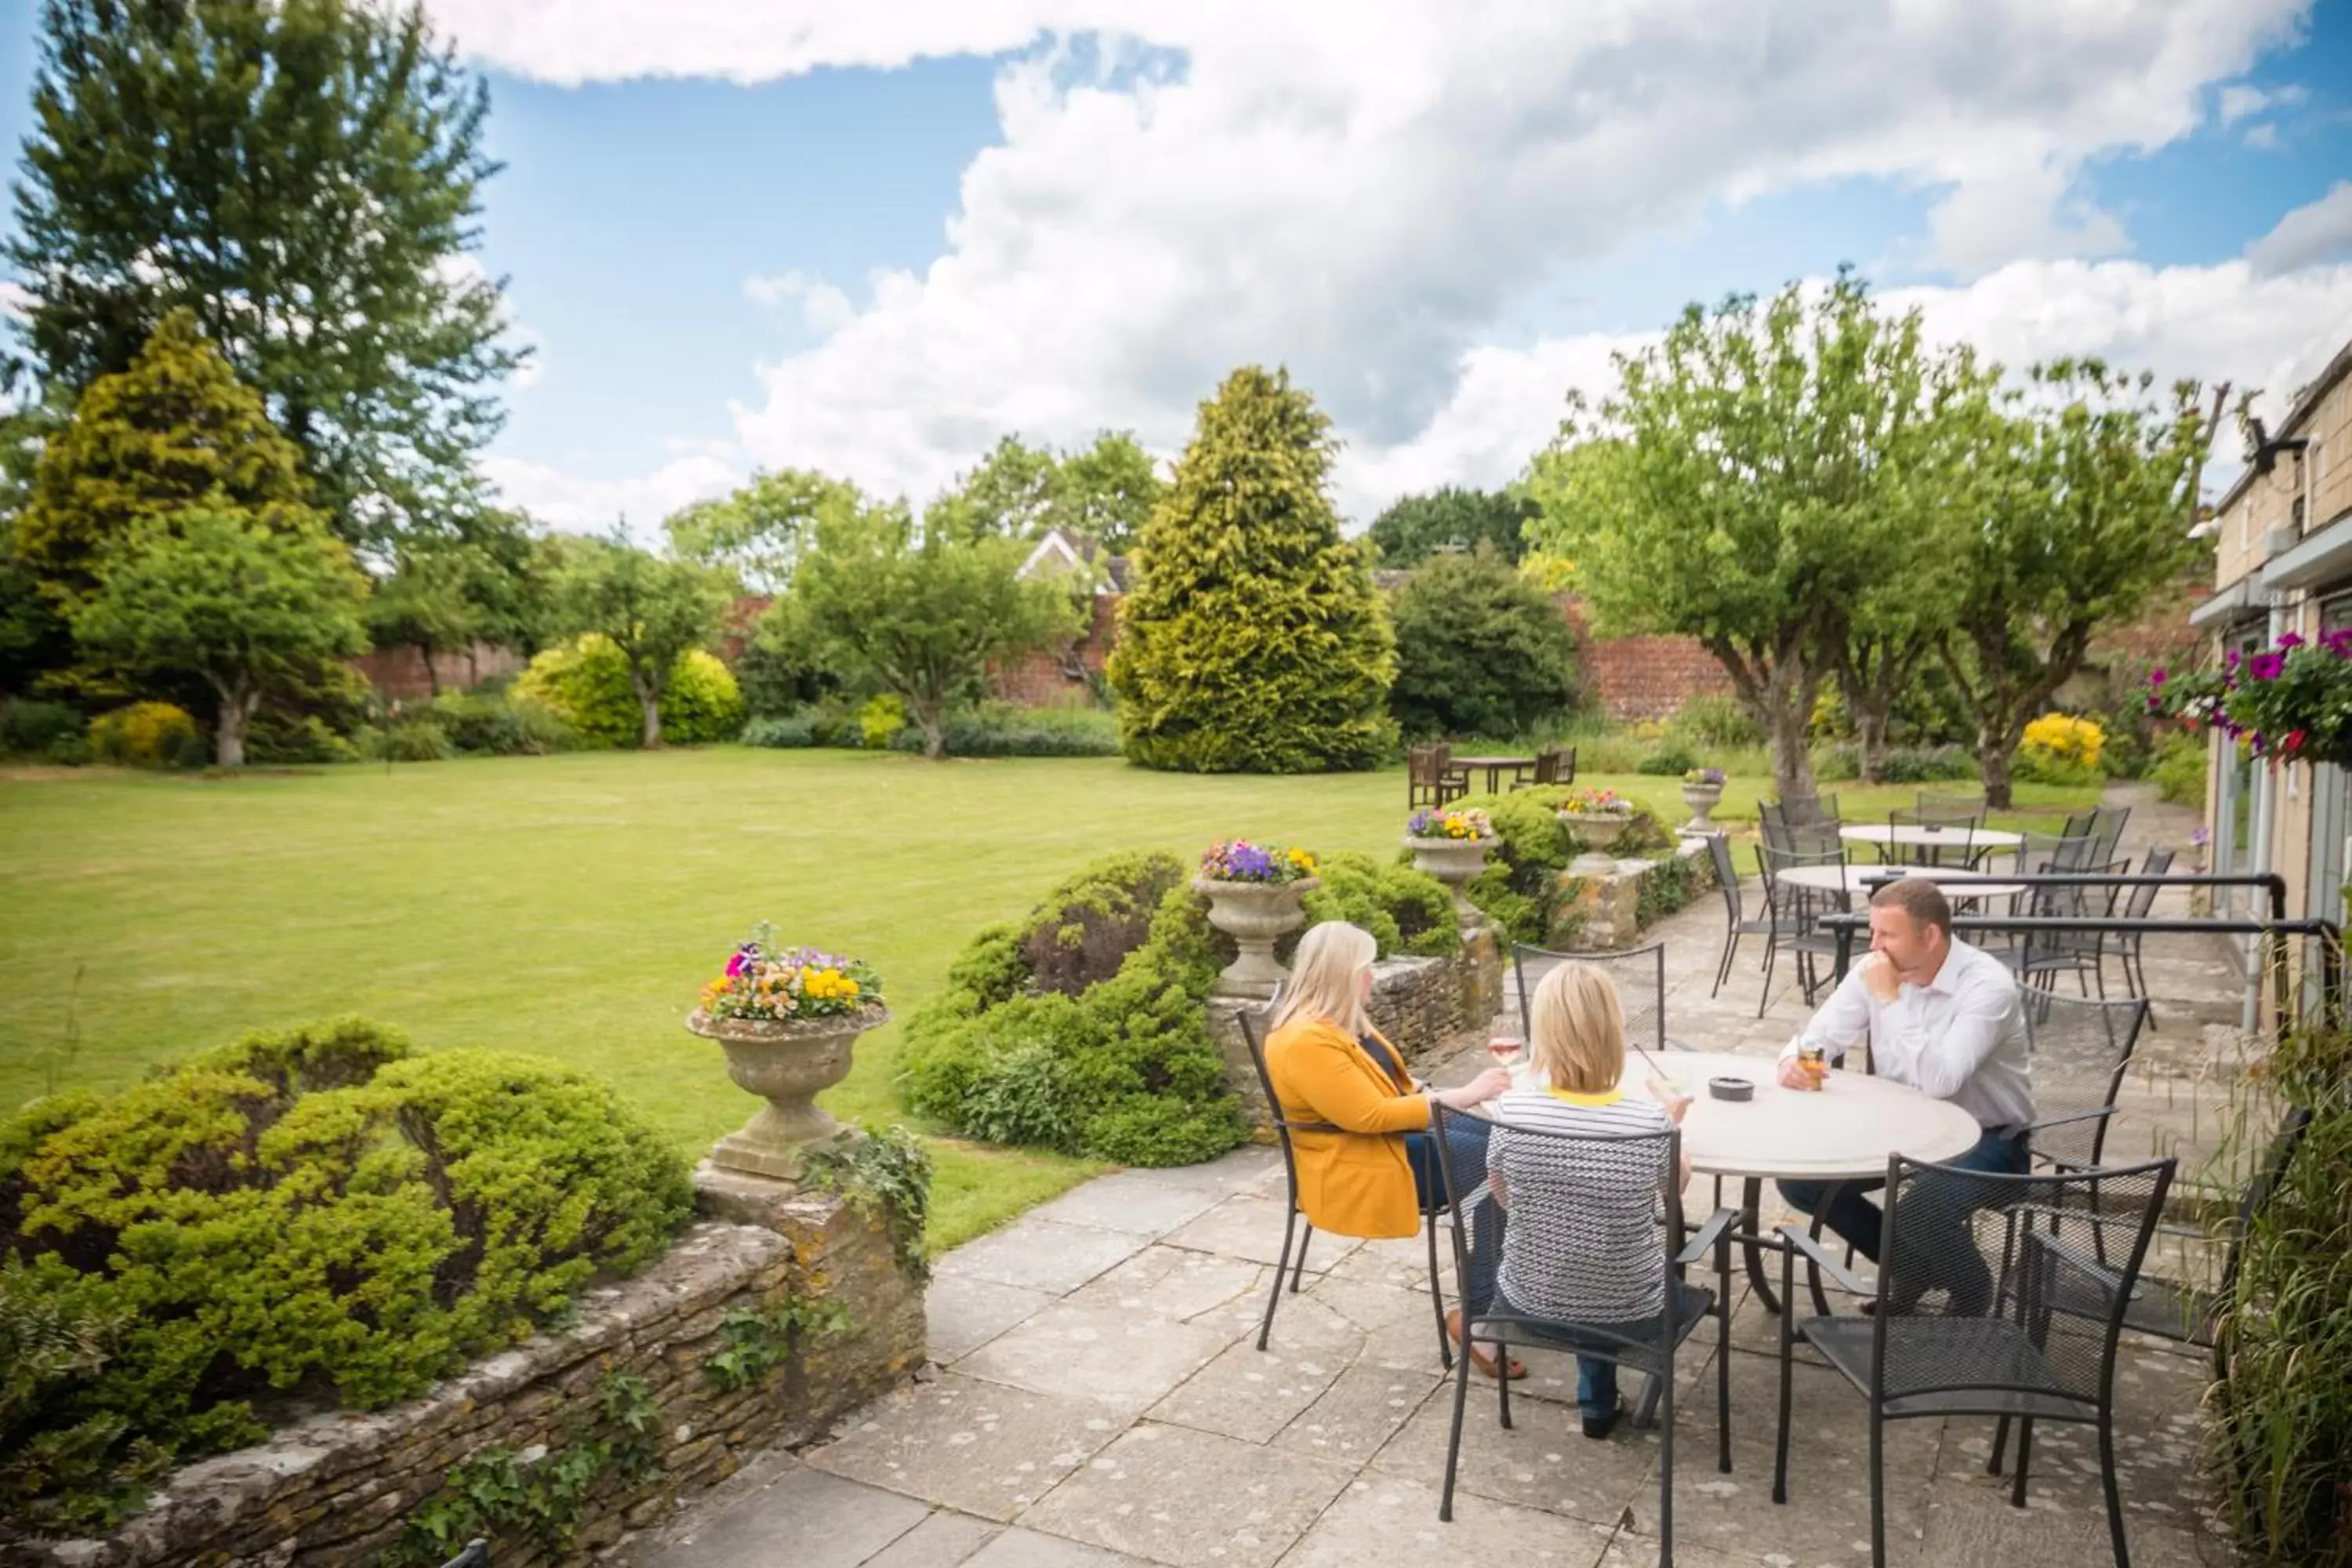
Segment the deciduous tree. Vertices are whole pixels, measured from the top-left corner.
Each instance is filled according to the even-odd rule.
[[[716,637],[730,595],[726,574],[696,562],[660,558],[632,544],[617,529],[612,538],[580,541],[565,552],[551,587],[553,625],[563,635],[600,634],[618,648],[628,663],[630,684],[643,712],[642,745],[652,750],[661,743],[660,700],[665,684],[681,655],[707,645]]]
[[[1390,505],[1373,522],[1368,533],[1383,567],[1412,567],[1440,550],[1472,551],[1484,542],[1509,562],[1519,562],[1526,549],[1522,526],[1538,510],[1530,500],[1513,491],[1485,491],[1449,486],[1431,493],[1406,496]]]
[[[800,556],[811,544],[821,520],[850,516],[866,504],[856,486],[810,470],[781,469],[760,472],[747,484],[724,498],[694,503],[674,514],[663,523],[673,551],[683,557],[729,570],[749,592],[774,595],[786,591]]]

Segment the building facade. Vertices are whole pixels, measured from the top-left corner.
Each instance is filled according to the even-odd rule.
[[[2308,638],[2352,626],[2352,342],[2347,342],[2315,380],[2299,392],[2288,415],[2215,508],[2216,593],[2189,616],[2222,654],[2259,651],[2290,631]],[[2206,810],[2210,869],[2225,873],[2278,873],[2287,884],[2289,916],[2342,920],[2352,828],[2352,781],[2339,766],[2254,763],[2218,731],[2210,742]],[[2236,908],[2264,913],[2249,895],[2240,894]]]

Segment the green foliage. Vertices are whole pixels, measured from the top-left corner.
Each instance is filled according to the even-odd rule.
[[[87,721],[79,710],[66,704],[13,697],[0,700],[0,755],[73,764],[88,759]]]
[[[1118,640],[1108,663],[1129,757],[1147,766],[1197,772],[1297,773],[1370,768],[1390,752],[1396,736],[1384,700],[1397,670],[1393,641],[1360,547],[1343,542],[1325,488],[1334,450],[1328,417],[1281,373],[1249,367],[1234,372],[1206,405],[1169,491],[1144,527],[1136,587],[1120,604]]]
[[[947,528],[927,528],[919,538],[902,509],[869,509],[851,517],[820,522],[816,551],[803,560],[789,595],[765,616],[760,636],[772,644],[818,649],[828,667],[872,689],[896,694],[923,739],[926,756],[944,755],[944,726],[950,712],[978,700],[985,692],[990,665],[1076,633],[1078,609],[1067,585],[1023,580],[1018,574],[1027,551],[1016,541],[994,536],[966,538]]]
[[[715,637],[730,595],[725,572],[692,562],[661,559],[634,546],[618,531],[611,538],[573,541],[551,582],[551,626],[564,635],[598,637],[618,655],[625,686],[636,708],[638,743],[648,749],[660,746],[666,734],[663,704],[672,683],[696,667],[692,657]],[[742,723],[741,701],[731,676],[720,665],[692,677],[697,689],[676,700],[680,731],[670,738],[691,743],[687,730],[701,740],[731,739]],[[609,721],[591,724],[584,707],[565,714],[583,734],[610,734]]]
[[[434,655],[467,649],[478,640],[516,647],[531,646],[543,585],[538,582],[532,541],[524,521],[510,514],[483,510],[454,520],[449,529],[404,534],[394,548],[392,572],[378,579],[365,612],[369,636],[376,647],[409,647],[419,652],[436,697],[441,695]]]
[[[913,1132],[895,1125],[875,1134],[845,1133],[807,1153],[803,1181],[810,1189],[840,1194],[863,1212],[884,1220],[891,1235],[895,1259],[899,1268],[918,1286],[928,1280],[929,1272],[924,1240],[934,1164],[929,1151]]]
[[[1097,863],[1062,884],[1022,926],[985,928],[950,970],[948,990],[910,1021],[900,1059],[909,1107],[969,1136],[1045,1146],[1123,1163],[1189,1163],[1213,1157],[1240,1142],[1245,1133],[1202,1011],[1212,983],[1234,949],[1206,923],[1206,901],[1182,882],[1182,868],[1167,856],[1122,856]],[[1071,992],[1041,990],[1031,955],[1071,955],[1055,974]]]
[[[318,684],[332,662],[366,647],[360,615],[367,586],[344,546],[316,526],[276,527],[251,513],[215,501],[140,522],[102,558],[94,593],[76,608],[72,619],[77,643],[96,660],[136,677],[200,677],[216,700],[215,758],[224,768],[242,765],[246,726],[267,695]]]
[[[1367,535],[1383,568],[1415,567],[1443,552],[1472,552],[1484,546],[1515,566],[1524,555],[1523,524],[1537,513],[1533,502],[1514,492],[1476,490],[1449,486],[1429,494],[1406,496],[1391,504],[1373,522]]]
[[[651,1259],[690,1213],[690,1194],[680,1161],[606,1086],[544,1061],[468,1049],[414,1057],[399,1035],[353,1019],[288,1032],[251,1035],[110,1097],[44,1101],[0,1126],[0,1288],[14,1312],[121,1321],[97,1373],[56,1387],[21,1415],[12,1438],[79,1454],[17,1477],[8,1510],[70,1524],[135,1487],[155,1453],[181,1458],[260,1436],[251,1401],[267,1390],[299,1389],[368,1408],[412,1396],[474,1354],[514,1342],[558,1315],[597,1272],[627,1272]]]
[[[800,556],[814,544],[820,520],[852,515],[867,504],[856,486],[810,470],[781,469],[757,472],[749,483],[724,498],[694,503],[669,517],[663,524],[674,552],[680,557],[726,571],[747,592],[773,595],[786,591]]]
[[[194,721],[186,711],[168,703],[148,701],[113,710],[89,721],[88,752],[96,762],[126,766],[148,767],[201,765],[205,755]]]
[[[1790,285],[1767,302],[1734,296],[1711,312],[1689,306],[1655,347],[1618,357],[1619,387],[1593,420],[1572,416],[1554,448],[1535,460],[1527,486],[1541,514],[1528,525],[1531,543],[1572,560],[1597,630],[1671,633],[1698,637],[1766,725],[1780,793],[1811,794],[1804,728],[1816,693],[1890,582],[1910,583],[1916,563],[1937,561],[1936,531],[1965,515],[1966,490],[1948,480],[1966,449],[1967,411],[1984,402],[1991,380],[1963,349],[1938,353],[1925,347],[1918,314],[1882,315],[1860,279],[1843,272],[1827,290]]]
[[[65,397],[129,363],[152,328],[184,306],[281,421],[336,532],[352,544],[373,543],[465,510],[479,489],[471,460],[503,418],[490,387],[522,357],[505,343],[500,283],[467,261],[480,245],[478,188],[496,167],[479,149],[488,96],[433,35],[423,6],[205,0],[165,5],[92,5],[52,0],[42,7],[33,110],[5,259],[28,295],[25,336],[44,393]]]
[[[860,710],[857,721],[858,733],[866,750],[888,749],[897,735],[907,728],[907,711],[904,700],[893,693],[882,693],[870,698]]]
[[[579,748],[583,742],[577,732],[552,709],[541,703],[517,700],[509,694],[484,692],[446,692],[433,700],[424,713],[445,734],[450,746],[460,753],[488,755],[543,755]],[[688,727],[700,732],[711,726],[698,716]],[[676,700],[684,682],[674,674],[670,694]]]
[[[925,510],[925,529],[937,527],[962,540],[990,537],[1033,539],[1055,529],[1115,554],[1130,550],[1163,489],[1151,459],[1129,433],[1105,431],[1089,448],[1060,454],[1027,446],[1016,437],[1005,436],[972,472],[962,476]]]
[[[2209,768],[2209,745],[2204,736],[2175,732],[2165,735],[2158,742],[2145,776],[2157,785],[2161,798],[2171,805],[2202,805],[2205,798]]]
[[[533,1462],[507,1447],[481,1448],[448,1468],[439,1490],[405,1518],[402,1535],[376,1559],[377,1568],[432,1568],[456,1555],[470,1539],[516,1534],[543,1552],[558,1557],[571,1553],[583,1503],[601,1480],[614,1475],[626,1486],[642,1486],[659,1475],[659,1407],[643,1377],[614,1372],[602,1381],[593,1402],[567,1415],[548,1451]]]
[[[741,743],[751,747],[782,749],[812,748],[824,743],[818,737],[818,723],[813,712],[803,711],[754,718],[748,721],[740,737]]]
[[[1703,695],[1688,699],[1675,713],[1670,728],[1699,747],[1714,749],[1747,749],[1763,744],[1764,733],[1752,716],[1736,699],[1716,695]]]
[[[1397,648],[1397,675],[1388,701],[1405,736],[1525,733],[1567,710],[1577,698],[1573,635],[1556,605],[1486,545],[1475,552],[1440,554],[1417,570],[1395,595],[1392,606]]]
[[[2344,1485],[2346,1454],[2352,1451],[2352,1392],[2344,1369],[2352,1363],[2352,1186],[2343,1177],[2352,1160],[2352,1036],[2315,1022],[2279,1041],[2263,1074],[2242,1078],[2211,1178],[2224,1191],[2242,1184],[2284,1107],[2304,1106],[2313,1114],[2294,1161],[2242,1238],[2239,1271],[2224,1301],[2221,1332],[2229,1371],[2210,1403],[2217,1414],[2212,1447],[2215,1492],[2231,1521],[2241,1561],[2283,1568],[2344,1568],[2352,1563],[2352,1497]]]
[[[1643,756],[1636,764],[1635,772],[1647,776],[1678,777],[1700,765],[1696,753],[1677,742],[1669,742],[1659,750]]]
[[[984,704],[978,709],[949,718],[942,731],[943,750],[950,756],[991,757],[1024,756],[1116,756],[1120,749],[1116,716],[1101,710],[1073,708],[1024,709],[1003,704]],[[894,750],[919,751],[923,742],[918,731],[901,730],[890,742]]]
[[[538,654],[513,689],[517,705],[538,704],[556,715],[587,747],[612,748],[639,744],[646,730],[626,658],[607,638],[591,634]],[[739,691],[722,662],[698,648],[679,655],[661,685],[659,735],[687,745],[734,740],[744,725]]]
[[[289,527],[300,524],[307,487],[299,468],[299,451],[269,421],[260,397],[244,384],[185,309],[168,313],[121,367],[99,376],[79,394],[71,420],[43,445],[26,505],[16,526],[15,549],[47,597],[68,613],[96,591],[100,565],[138,526],[210,500],[282,517]]]
[[[1687,906],[1701,889],[1697,863],[1678,854],[1670,854],[1652,863],[1649,870],[1643,876],[1637,887],[1635,925],[1640,931]]]
[[[1342,851],[1321,858],[1317,870],[1322,886],[1304,896],[1303,906],[1308,925],[1336,919],[1356,925],[1373,935],[1381,957],[1402,954],[1438,957],[1453,956],[1460,948],[1459,921],[1444,885],[1411,867],[1409,851],[1403,862],[1382,864],[1361,853]]]
[[[704,1358],[700,1368],[706,1383],[722,1394],[752,1385],[788,1362],[807,1335],[845,1331],[852,1324],[846,1303],[832,1299],[812,1301],[788,1295],[767,1310],[738,1307],[724,1314],[718,1329],[722,1346]]]
[[[1574,840],[1556,814],[1574,790],[1564,786],[1538,786],[1495,796],[1474,795],[1455,804],[1459,808],[1486,810],[1497,834],[1497,843],[1489,849],[1486,868],[1465,888],[1472,903],[1517,942],[1541,944],[1549,939],[1558,900],[1557,879],[1578,851]]]

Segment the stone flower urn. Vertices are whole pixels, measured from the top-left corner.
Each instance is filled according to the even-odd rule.
[[[842,1081],[851,1070],[853,1044],[860,1035],[888,1021],[888,1009],[877,1004],[846,1015],[793,1021],[715,1017],[698,1009],[686,1019],[690,1033],[719,1042],[725,1053],[729,1076],[740,1088],[769,1102],[740,1129],[717,1142],[710,1155],[713,1165],[786,1182],[798,1180],[808,1147],[833,1138],[840,1127],[832,1115],[813,1104],[813,1096]]]
[[[1198,878],[1191,885],[1210,900],[1209,922],[1217,930],[1234,937],[1240,949],[1237,958],[1220,974],[1214,988],[1218,994],[1265,1001],[1270,999],[1288,973],[1274,958],[1274,942],[1304,924],[1303,896],[1321,886],[1319,879],[1312,876],[1282,883],[1234,881]]]
[[[1632,824],[1632,812],[1630,807],[1619,810],[1574,812],[1561,811],[1558,816],[1569,830],[1583,839],[1588,847],[1570,866],[1581,875],[1608,875],[1615,872],[1615,859],[1605,852]]]
[[[1414,868],[1444,883],[1452,894],[1458,916],[1465,924],[1483,918],[1466,897],[1466,885],[1483,871],[1492,838],[1422,837],[1408,834],[1402,837],[1403,846],[1412,852]]]
[[[1720,803],[1725,788],[1723,784],[1685,783],[1680,786],[1683,802],[1694,814],[1685,826],[1683,832],[1692,834],[1705,834],[1714,831],[1709,814]]]

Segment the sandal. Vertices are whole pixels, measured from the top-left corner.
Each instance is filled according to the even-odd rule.
[[[1483,1373],[1491,1379],[1498,1376],[1496,1356],[1493,1351],[1479,1344],[1472,1344],[1465,1347],[1472,1363]],[[1445,1320],[1448,1332],[1457,1346],[1463,1344],[1463,1322],[1460,1309],[1448,1310]],[[1513,1380],[1524,1379],[1528,1374],[1527,1367],[1514,1356],[1509,1363],[1509,1377]]]

